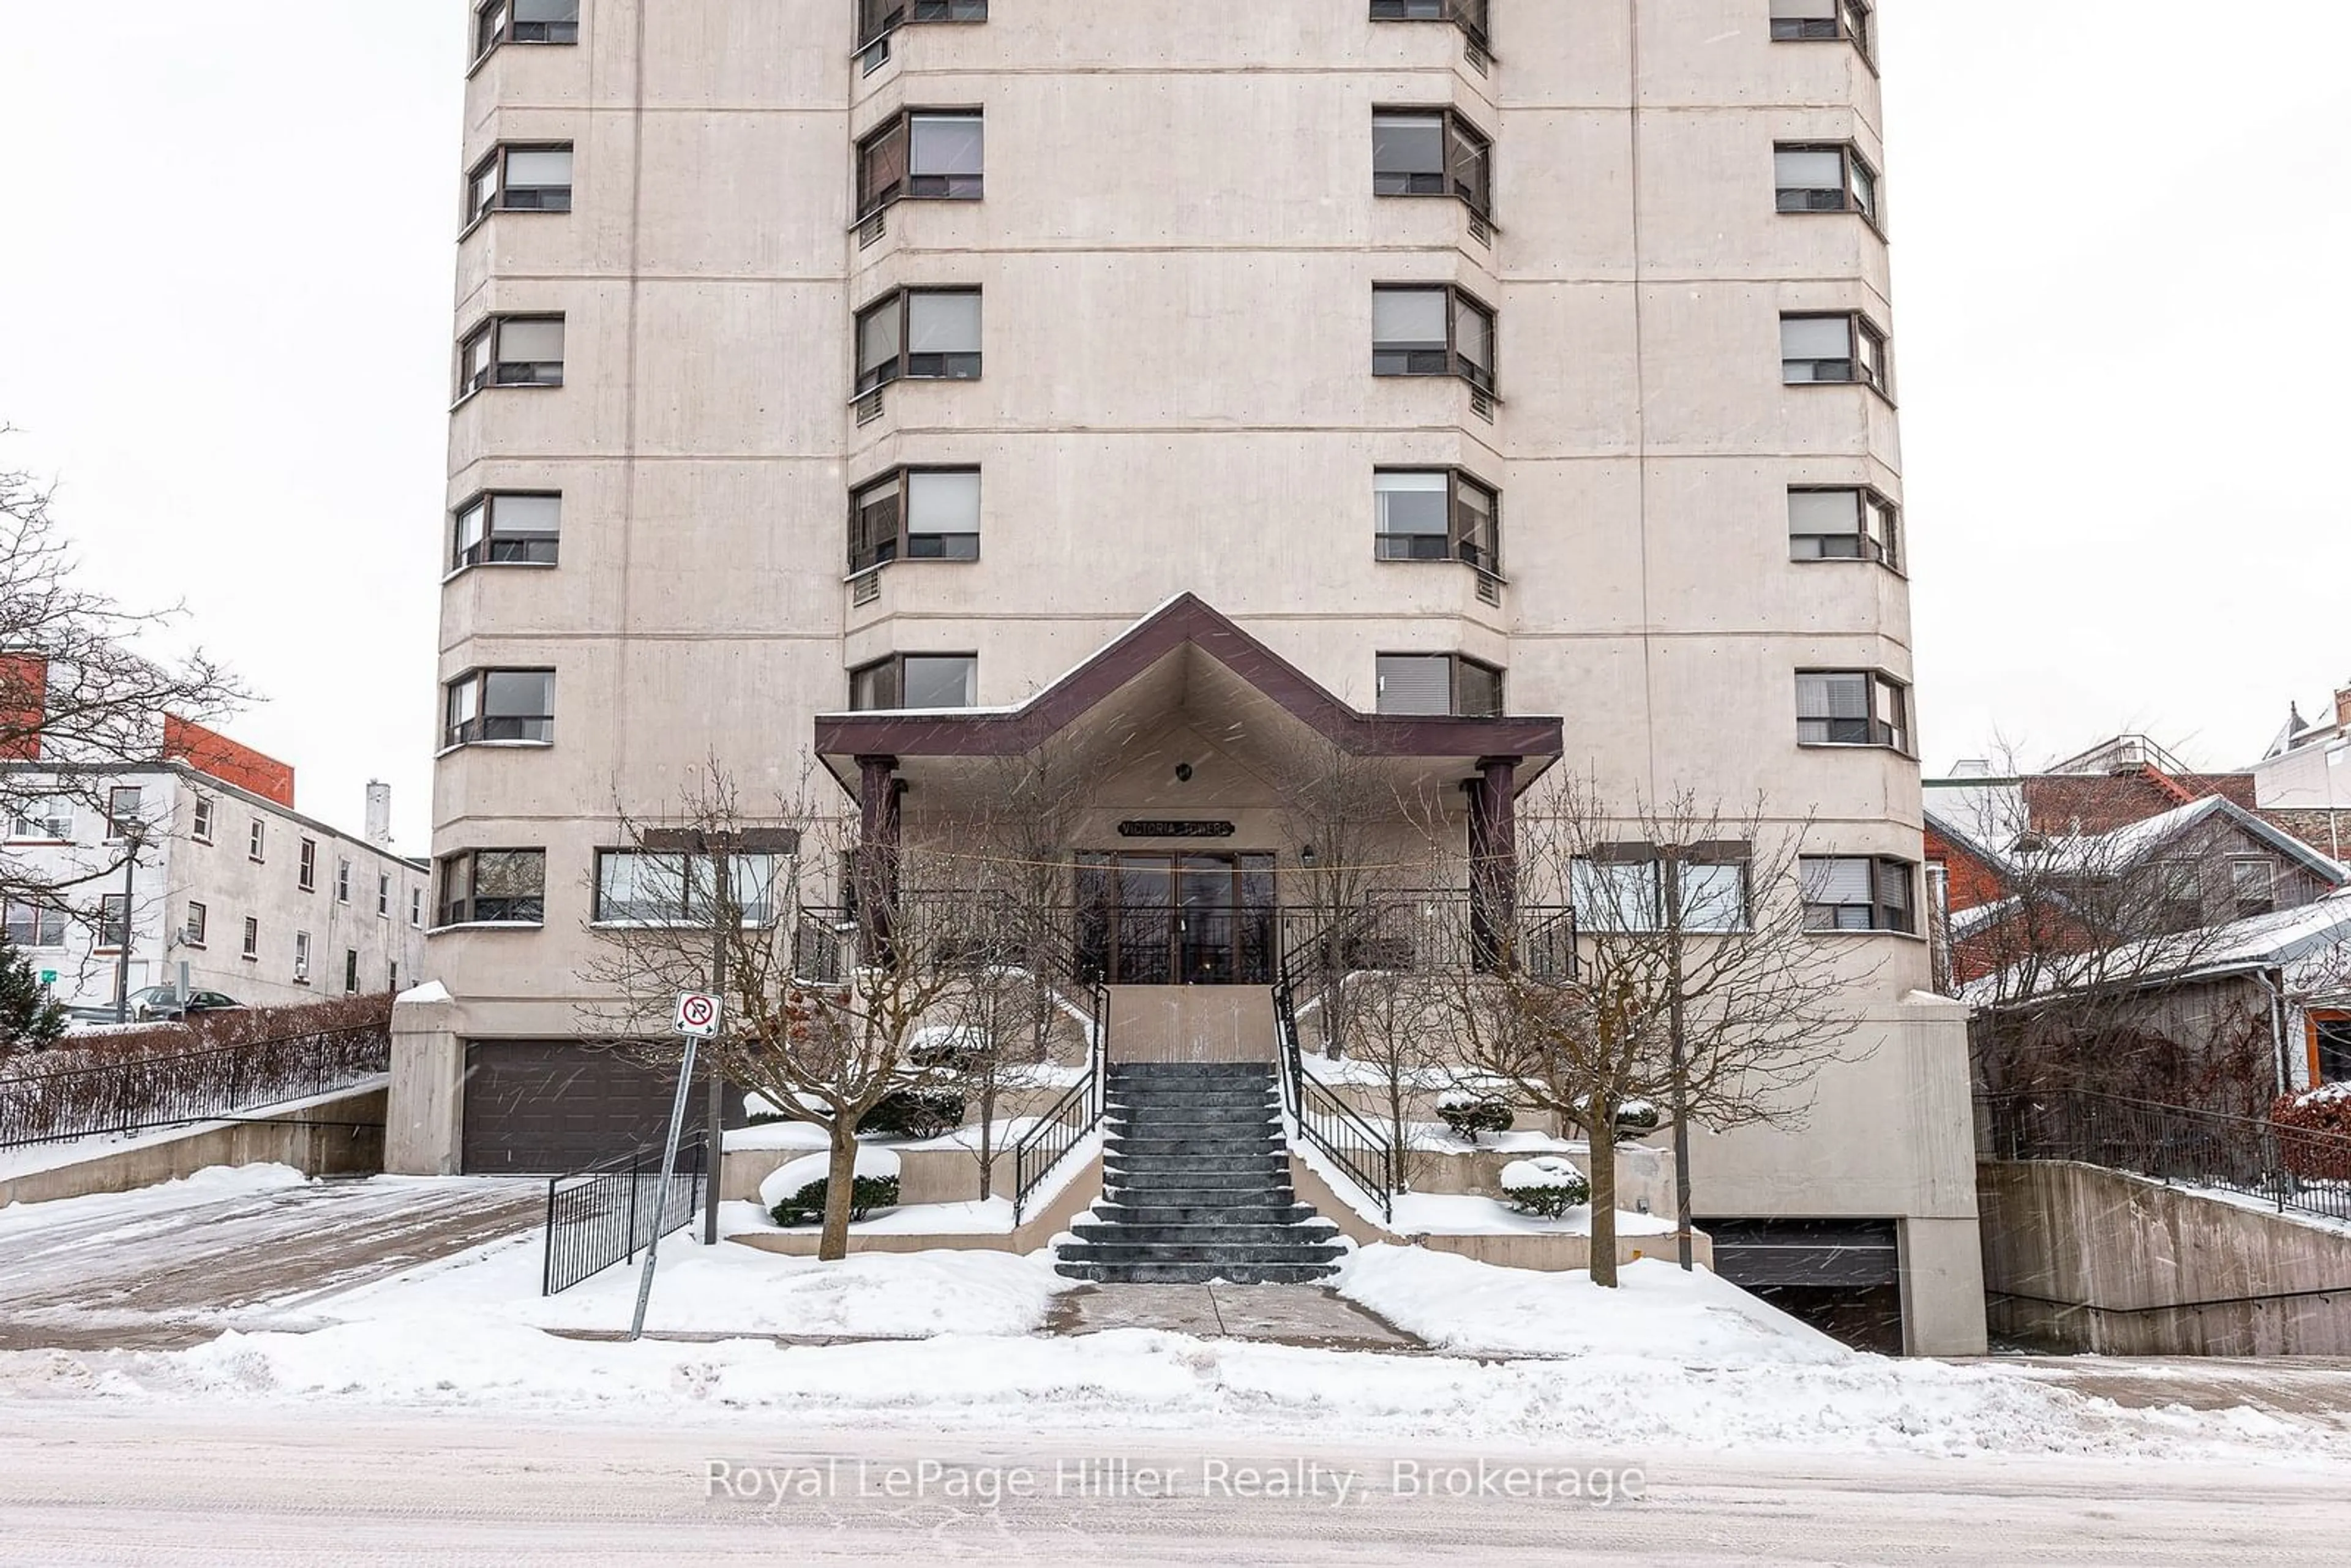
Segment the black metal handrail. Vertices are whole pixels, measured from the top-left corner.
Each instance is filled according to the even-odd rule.
[[[2283,1211],[2351,1221],[2351,1137],[2273,1125],[2252,1118],[2082,1090],[1979,1094],[1976,1104],[1980,1153],[1995,1159],[2080,1162],[2189,1186],[2220,1188],[2257,1197]]]
[[[542,1295],[557,1294],[615,1264],[631,1261],[655,1238],[683,1228],[700,1212],[704,1152],[698,1147],[681,1151],[679,1171],[664,1173],[663,1149],[647,1146],[591,1169],[549,1179],[542,1276]]]
[[[1297,1018],[1296,990],[1303,973],[1323,985],[1343,984],[1354,941],[1375,925],[1381,905],[1343,912],[1332,921],[1296,929],[1282,948],[1273,996],[1285,1113],[1296,1135],[1318,1150],[1350,1178],[1378,1208],[1384,1223],[1393,1219],[1394,1197],[1402,1187],[1402,1158],[1395,1145],[1329,1088],[1306,1074]]]
[[[0,1148],[216,1120],[256,1108],[308,1098],[351,1086],[390,1070],[389,1030],[372,1025],[329,1031],[318,1031],[172,1055],[143,1056],[63,1071],[0,1077]]]
[[[1022,1222],[1029,1200],[1050,1174],[1099,1124],[1102,1116],[1108,1001],[1106,988],[1098,984],[1092,988],[1096,1022],[1091,1027],[1088,1065],[1083,1077],[1014,1143],[1014,1225]]]

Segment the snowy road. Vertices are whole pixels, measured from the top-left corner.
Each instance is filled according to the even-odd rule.
[[[0,1405],[0,1563],[360,1565],[740,1563],[1015,1563],[1246,1565],[1495,1562],[2098,1563],[2162,1565],[2341,1563],[2341,1479],[2320,1471],[2065,1461],[1708,1457],[1285,1445],[1197,1447],[1009,1433],[956,1440],[831,1432],[710,1414],[689,1423],[579,1416],[558,1425],[425,1412],[88,1410],[54,1404]],[[1395,1496],[1395,1463],[1478,1465],[1516,1464],[1638,1467],[1639,1501]],[[841,1458],[830,1498],[785,1505],[708,1496],[710,1464],[820,1474],[826,1458]],[[1301,1458],[1359,1478],[1348,1501],[1272,1500],[1242,1496],[1250,1469],[1292,1474]],[[1026,1474],[1045,1495],[994,1505],[945,1495],[950,1477]],[[1076,1496],[1080,1475],[1138,1477],[1147,1468],[1176,1472],[1170,1498]],[[855,1495],[858,1459],[873,1492],[900,1467],[928,1500]],[[1126,1461],[1126,1471],[1075,1469],[1087,1460]],[[943,1466],[925,1484],[922,1461]]]
[[[544,1213],[545,1188],[537,1182],[451,1179],[302,1182],[298,1173],[273,1166],[216,1172],[123,1196],[0,1209],[0,1349],[161,1348],[202,1343],[227,1327],[303,1326],[308,1304],[429,1260],[444,1257],[537,1224]]]

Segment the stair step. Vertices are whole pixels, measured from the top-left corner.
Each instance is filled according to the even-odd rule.
[[[1278,1157],[1281,1152],[1276,1140],[1269,1134],[1254,1131],[1245,1134],[1223,1138],[1191,1135],[1165,1136],[1112,1134],[1106,1141],[1106,1152],[1130,1159],[1137,1157],[1168,1158],[1204,1157]]]
[[[1108,1283],[1204,1283],[1216,1281],[1242,1284],[1310,1283],[1327,1279],[1337,1271],[1335,1263],[1265,1263],[1261,1264],[1162,1262],[1143,1263],[1056,1262],[1056,1272],[1063,1277]]]
[[[1071,1261],[1086,1262],[1311,1263],[1334,1261],[1345,1255],[1346,1249],[1339,1244],[1309,1242],[1153,1244],[1081,1242],[1063,1246],[1059,1257]]]
[[[1293,1203],[1235,1203],[1164,1204],[1154,1202],[1127,1204],[1104,1201],[1096,1205],[1092,1212],[1097,1220],[1111,1224],[1145,1226],[1217,1224],[1290,1226],[1315,1219],[1315,1212],[1310,1206]]]
[[[1310,1224],[1207,1222],[1151,1224],[1079,1221],[1071,1229],[1082,1241],[1093,1244],[1127,1244],[1150,1247],[1193,1246],[1217,1248],[1290,1245],[1322,1246],[1334,1242],[1339,1233],[1327,1220]]]

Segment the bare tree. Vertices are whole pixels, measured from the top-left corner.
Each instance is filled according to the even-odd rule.
[[[1619,1122],[1635,1103],[1654,1103],[1668,1120],[1717,1132],[1759,1124],[1801,1127],[1811,1105],[1811,1082],[1823,1066],[1846,1057],[1853,1021],[1835,1000],[1856,976],[1809,929],[1799,867],[1805,828],[1771,820],[1761,804],[1733,813],[1684,792],[1611,809],[1593,784],[1568,779],[1522,801],[1518,831],[1517,921],[1506,924],[1491,967],[1459,969],[1447,997],[1466,1070],[1502,1084],[1523,1103],[1584,1127],[1591,1144],[1593,1281],[1610,1287],[1617,1281],[1615,1147]],[[1541,937],[1542,912],[1573,904],[1577,915],[1572,967]]]
[[[1448,1064],[1443,1044],[1447,1019],[1446,990],[1435,975],[1399,954],[1387,958],[1396,967],[1356,970],[1339,982],[1348,994],[1344,1013],[1347,1051],[1356,1063],[1375,1074],[1382,1115],[1396,1157],[1398,1179],[1408,1188],[1417,1169],[1413,1148],[1414,1122],[1410,1113],[1414,1095],[1426,1087],[1431,1075],[1445,1071]]]

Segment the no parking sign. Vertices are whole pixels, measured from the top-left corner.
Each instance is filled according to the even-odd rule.
[[[705,993],[684,993],[678,998],[674,1019],[674,1030],[679,1035],[695,1039],[711,1039],[718,1033],[721,1015],[720,999],[716,996]]]

